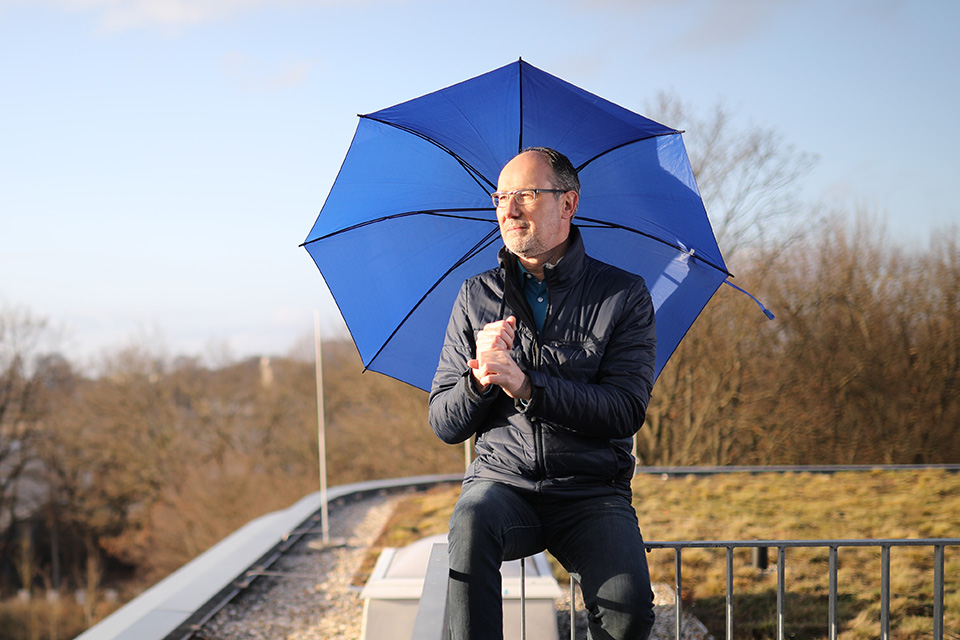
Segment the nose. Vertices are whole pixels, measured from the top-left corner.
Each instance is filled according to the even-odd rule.
[[[514,198],[511,196],[501,201],[501,205],[498,209],[498,215],[505,219],[519,217],[520,213],[520,209],[516,204]]]

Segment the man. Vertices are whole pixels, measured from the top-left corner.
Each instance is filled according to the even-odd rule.
[[[647,638],[654,619],[651,590],[643,542],[631,500],[630,482],[635,468],[630,439],[642,425],[653,381],[655,338],[653,305],[643,279],[586,256],[580,232],[572,223],[579,201],[580,181],[568,158],[555,150],[539,147],[525,150],[504,165],[493,197],[504,247],[499,254],[500,267],[466,280],[452,312],[430,396],[430,426],[445,443],[459,443],[475,436],[477,457],[468,470],[450,523],[449,546],[450,578],[448,611],[451,639],[502,639],[501,563],[548,549],[579,582],[589,616],[589,638],[625,640]]]

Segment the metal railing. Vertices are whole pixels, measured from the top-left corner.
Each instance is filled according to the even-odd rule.
[[[726,608],[726,639],[732,640],[734,629],[734,613],[733,552],[737,549],[777,549],[777,640],[785,640],[786,589],[786,549],[791,548],[827,548],[829,552],[829,572],[828,627],[830,640],[836,640],[839,631],[838,606],[838,556],[840,547],[879,547],[881,551],[881,640],[890,640],[890,550],[894,547],[933,547],[933,640],[943,640],[944,631],[945,549],[949,546],[960,546],[960,538],[938,538],[932,539],[790,540],[645,542],[647,549],[673,549],[675,557],[675,639],[682,638],[682,552],[686,549],[721,548],[726,550],[725,586]],[[448,568],[445,544],[434,545],[431,554],[412,640],[444,640],[448,637],[445,623]],[[570,588],[570,639],[575,640],[575,583],[571,577]],[[523,613],[525,604],[521,596],[521,638],[525,638],[524,618]]]
[[[724,548],[726,552],[726,639],[732,640],[734,626],[733,551],[740,548],[759,549],[777,548],[777,640],[785,639],[786,563],[786,548],[829,548],[829,573],[828,628],[830,640],[836,640],[839,631],[838,608],[838,550],[842,547],[879,547],[881,551],[881,640],[890,640],[890,549],[894,547],[919,546],[932,547],[934,555],[933,598],[933,640],[943,640],[945,547],[950,546],[960,546],[960,538],[944,539],[893,539],[754,541],[646,542],[647,549],[673,549],[675,556],[675,599],[676,639],[681,638],[682,612],[682,550],[697,548]]]

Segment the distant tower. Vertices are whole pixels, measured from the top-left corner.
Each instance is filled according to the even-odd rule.
[[[270,362],[270,358],[266,356],[262,356],[260,360],[259,371],[260,369],[260,383],[262,388],[267,389],[273,385],[274,379],[274,374]]]

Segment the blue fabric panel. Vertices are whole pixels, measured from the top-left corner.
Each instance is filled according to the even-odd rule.
[[[677,132],[672,129],[607,101],[525,63],[523,67],[523,146],[549,146],[566,154],[577,168],[602,153],[628,142]]]
[[[582,191],[578,216],[585,219],[598,219],[620,226],[645,232],[677,247],[694,250],[721,269],[725,267],[703,204],[694,181],[681,136],[677,135],[653,138],[622,147],[613,153],[606,154],[580,172]]]
[[[364,118],[359,125],[352,144],[328,197],[308,237],[308,241],[363,223],[398,214],[438,209],[472,208],[478,212],[463,214],[495,221],[495,212],[487,190],[478,184],[451,155],[425,140],[402,131]]]
[[[466,255],[497,226],[493,222],[469,221],[422,214],[387,220],[330,237],[321,242],[306,245],[321,272],[356,342],[363,361],[367,366],[396,328],[431,290],[462,257]],[[461,279],[453,290],[453,296],[438,303],[446,308],[438,319],[441,340]],[[488,256],[487,266],[496,265],[495,248]],[[498,233],[493,239],[500,245]]]
[[[520,128],[520,103],[519,68],[516,63],[431,94],[371,114],[367,117],[388,121],[400,127],[415,130],[454,152],[485,177],[493,192],[501,168],[506,161],[517,153]]]
[[[587,253],[602,261],[642,276],[650,291],[656,313],[657,329],[657,360],[655,370],[657,376],[690,327],[693,321],[724,281],[725,275],[691,256],[652,239],[635,234],[625,234],[615,230],[580,225]]]

